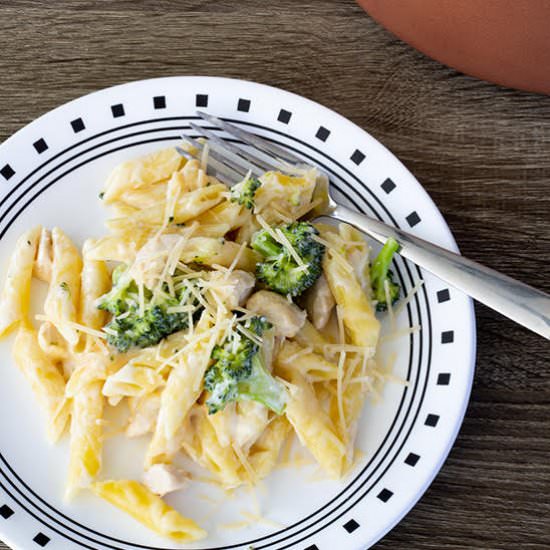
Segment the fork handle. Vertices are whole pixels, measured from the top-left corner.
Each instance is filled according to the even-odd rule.
[[[399,229],[392,227],[338,204],[331,212],[329,216],[350,224],[383,244],[389,238],[393,237],[401,246],[400,254],[466,294],[542,336],[550,340],[550,295],[521,282]]]

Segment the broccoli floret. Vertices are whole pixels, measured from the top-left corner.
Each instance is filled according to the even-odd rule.
[[[180,330],[187,328],[189,319],[187,313],[169,313],[167,309],[184,304],[188,306],[189,294],[181,292],[174,297],[164,290],[154,293],[149,288],[144,288],[144,309],[140,310],[140,300],[138,286],[125,271],[126,267],[122,266],[113,271],[113,286],[110,292],[101,297],[98,302],[98,308],[110,312],[113,316],[112,320],[106,325],[107,341],[122,353],[135,346],[141,348],[154,345],[167,336]]]
[[[261,181],[254,177],[250,177],[232,187],[231,192],[231,200],[245,206],[248,210],[254,208],[254,199],[256,191],[261,185]]]
[[[256,316],[243,322],[237,321],[245,331],[239,331],[236,327],[226,339],[221,344],[214,347],[211,356],[214,362],[207,371],[204,378],[204,387],[210,394],[206,402],[209,414],[213,414],[224,409],[228,403],[243,400],[252,400],[260,403],[278,414],[283,414],[286,402],[286,392],[284,386],[273,377],[266,368],[262,346],[246,335],[248,331],[260,337],[267,338],[272,337],[272,325],[263,317]]]
[[[281,294],[296,297],[313,285],[320,275],[322,270],[322,261],[325,251],[325,247],[313,238],[320,233],[313,225],[307,222],[294,222],[273,228],[276,234],[280,232],[283,236],[282,243],[285,237],[304,264],[300,266],[289,247],[274,239],[268,230],[260,230],[252,238],[252,247],[266,259],[256,265],[256,277],[271,289]]]
[[[374,299],[377,303],[376,307],[378,311],[384,311],[388,308],[386,290],[386,280],[390,299],[392,305],[399,299],[400,293],[400,285],[393,280],[393,274],[390,267],[394,253],[398,251],[400,247],[396,240],[390,237],[386,242],[372,264],[370,270],[370,276]]]

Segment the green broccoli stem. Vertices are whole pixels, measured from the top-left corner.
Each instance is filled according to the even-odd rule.
[[[240,399],[251,400],[259,402],[279,415],[283,413],[286,405],[287,397],[286,390],[283,384],[277,380],[268,372],[263,364],[261,357],[261,353],[256,353],[252,360],[252,371],[250,376],[238,382],[238,393]]]
[[[374,286],[378,286],[378,283],[381,283],[383,288],[383,282],[387,277],[394,253],[398,251],[400,247],[399,243],[394,238],[389,238],[381,249],[371,267],[370,275]]]
[[[275,257],[281,254],[282,248],[280,244],[272,239],[272,238],[268,233],[263,234],[255,240],[253,245],[254,249],[266,257]]]
[[[385,311],[389,305],[394,303],[398,300],[400,292],[400,286],[393,282],[393,277],[390,267],[394,253],[398,251],[400,247],[398,243],[394,238],[388,239],[376,258],[371,267],[370,273],[373,292],[373,296],[376,302],[376,309],[379,311]]]

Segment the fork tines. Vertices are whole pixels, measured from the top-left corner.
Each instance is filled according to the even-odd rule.
[[[200,136],[208,138],[208,165],[215,171],[218,178],[232,185],[250,173],[258,177],[267,171],[272,170],[287,172],[292,171],[292,165],[304,162],[293,154],[251,133],[241,129],[234,125],[201,111],[197,111],[198,115],[215,128],[211,129],[191,122],[190,127]],[[197,151],[196,157],[178,146],[177,151],[186,158],[200,157],[206,144],[187,135],[182,135],[183,139],[190,143]],[[226,139],[211,131],[216,128],[222,129],[233,138]]]

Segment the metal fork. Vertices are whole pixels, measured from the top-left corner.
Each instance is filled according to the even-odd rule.
[[[314,199],[321,199],[320,204],[309,214],[310,218],[330,217],[352,225],[382,244],[392,237],[400,244],[400,255],[410,260],[466,294],[546,338],[550,340],[550,295],[498,272],[397,228],[391,226],[339,204],[331,197],[328,178],[324,177],[317,186]],[[260,177],[266,170],[281,170],[287,172],[290,165],[304,165],[303,160],[287,150],[237,126],[209,114],[197,111],[198,115],[208,123],[223,130],[238,141],[250,147],[246,148],[231,141],[227,141],[208,129],[193,123],[189,125],[199,135],[208,138],[209,158],[208,164],[215,171],[218,178],[231,185],[242,179],[248,172]],[[187,136],[182,136],[201,152],[205,145]],[[180,154],[189,157],[189,153],[179,148]]]

